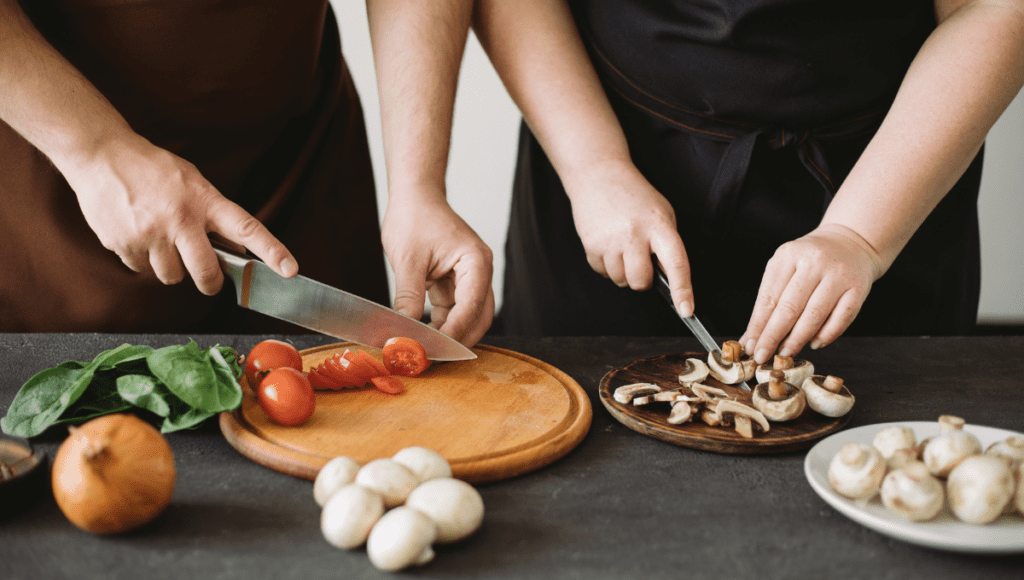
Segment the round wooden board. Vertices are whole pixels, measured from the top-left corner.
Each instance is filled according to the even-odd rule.
[[[440,452],[451,464],[454,476],[471,483],[491,482],[518,476],[546,466],[567,454],[581,442],[590,427],[593,410],[582,387],[559,369],[522,354],[481,344],[474,348],[478,359],[434,364],[418,378],[402,378],[406,392],[393,396],[374,389],[335,392],[318,390],[315,414],[301,426],[287,427],[272,422],[257,403],[252,391],[243,379],[244,401],[238,410],[220,415],[220,429],[229,443],[243,454],[261,465],[312,481],[325,462],[336,456],[349,456],[361,463],[393,455],[407,446],[421,446]],[[380,360],[380,351],[347,343],[339,343],[302,351],[305,371],[347,348],[364,350]]]
[[[643,382],[656,384],[666,389],[679,388],[678,376],[683,369],[687,358],[707,359],[706,353],[682,353],[637,360],[610,371],[602,378],[599,389],[600,401],[616,419],[631,429],[648,436],[681,446],[724,454],[764,454],[788,452],[810,448],[819,439],[839,430],[849,422],[850,414],[837,418],[826,417],[807,408],[799,418],[783,423],[771,423],[768,433],[755,433],[754,439],[746,439],[730,428],[710,426],[701,422],[691,422],[680,425],[668,424],[667,419],[670,408],[667,403],[654,403],[642,406],[618,403],[613,397],[614,389],[627,384]],[[740,402],[751,405],[751,393],[737,386],[725,385],[709,377],[704,383],[726,390]]]

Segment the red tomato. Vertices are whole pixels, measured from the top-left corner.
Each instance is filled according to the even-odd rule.
[[[278,340],[271,339],[260,342],[250,350],[245,362],[245,375],[249,386],[255,388],[268,373],[279,368],[291,368],[301,372],[303,368],[302,358],[296,347],[288,343]]]
[[[371,383],[380,391],[391,394],[401,394],[404,390],[404,385],[399,377],[391,375],[374,376],[371,380]]]
[[[428,368],[431,362],[427,357],[424,347],[414,339],[403,337],[395,337],[387,340],[383,348],[383,362],[388,371],[393,374],[411,377],[416,376]]]
[[[353,360],[360,363],[365,366],[373,369],[374,375],[372,376],[385,376],[389,374],[389,372],[385,365],[369,354],[364,351],[357,350],[354,355]]]
[[[318,366],[311,368],[307,376],[314,390],[340,390],[344,387],[327,375],[324,367],[322,364]]]
[[[262,379],[257,390],[258,400],[261,407],[273,421],[283,425],[297,425],[306,421],[314,413],[316,402],[315,393],[309,380],[305,374],[292,368],[285,367],[273,370]]]

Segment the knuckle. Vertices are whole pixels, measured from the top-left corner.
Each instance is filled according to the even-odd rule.
[[[247,215],[236,224],[235,229],[236,235],[243,239],[249,239],[261,233],[263,229],[263,225],[254,217],[250,215]]]

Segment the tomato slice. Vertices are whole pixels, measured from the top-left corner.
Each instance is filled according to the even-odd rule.
[[[428,368],[431,362],[427,357],[424,347],[416,340],[405,337],[395,337],[387,340],[383,348],[383,363],[388,371],[393,374],[410,377],[417,376]]]
[[[339,383],[327,375],[323,365],[319,365],[319,366],[311,368],[308,373],[308,377],[313,388],[319,390],[340,390],[344,387]]]
[[[361,379],[363,384],[369,382],[371,378],[378,375],[376,368],[358,355],[361,351],[356,351],[346,350],[341,356],[336,355],[335,360],[344,368]]]
[[[401,394],[404,390],[404,385],[399,377],[392,375],[382,375],[371,378],[371,383],[380,391],[390,394]]]
[[[328,374],[345,387],[361,387],[365,385],[369,379],[358,374],[347,368],[349,365],[338,354],[323,363]]]
[[[374,376],[386,376],[390,374],[388,370],[384,364],[365,351],[357,350],[354,356],[353,361],[369,367],[374,370]]]

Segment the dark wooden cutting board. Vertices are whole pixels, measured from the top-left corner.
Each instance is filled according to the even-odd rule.
[[[472,483],[485,483],[518,476],[546,466],[565,455],[583,440],[591,424],[592,408],[584,390],[572,378],[549,364],[513,351],[480,345],[474,348],[477,360],[436,363],[417,378],[402,378],[406,391],[395,396],[372,389],[336,392],[318,391],[315,414],[301,426],[289,427],[273,423],[258,405],[251,389],[243,381],[244,401],[238,410],[220,415],[220,429],[229,443],[245,456],[271,469],[312,480],[327,461],[342,454],[362,463],[391,455],[408,446],[422,446],[439,452],[451,463],[454,476]],[[302,351],[305,371],[347,348],[364,350],[380,360],[380,352],[346,342]]]
[[[675,426],[667,422],[670,408],[669,403],[653,403],[641,406],[619,403],[613,399],[615,389],[624,385],[643,382],[656,384],[666,389],[679,388],[678,375],[684,370],[686,358],[707,359],[707,353],[682,353],[637,360],[610,371],[602,378],[599,389],[600,400],[613,417],[631,429],[648,436],[678,445],[712,452],[730,454],[763,454],[789,452],[810,448],[817,440],[839,430],[849,422],[850,414],[837,418],[825,417],[808,408],[797,419],[779,423],[771,422],[768,433],[756,433],[754,439],[746,439],[731,428],[710,426],[698,421]],[[751,405],[751,393],[737,386],[725,385],[709,377],[704,383],[724,389],[741,403]]]

